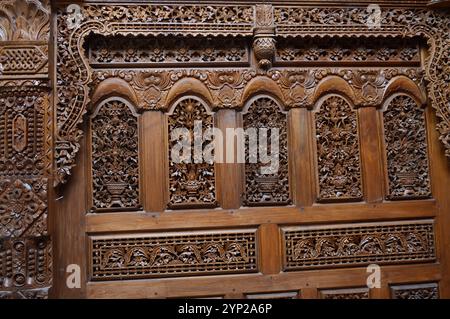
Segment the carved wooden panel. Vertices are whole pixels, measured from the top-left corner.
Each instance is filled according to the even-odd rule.
[[[13,237],[36,236],[47,235],[47,179],[4,179],[0,180],[0,237]]]
[[[323,299],[369,299],[369,290],[366,286],[365,288],[358,288],[336,289],[331,289],[321,290],[320,293],[320,298]]]
[[[0,176],[25,175],[37,175],[48,173],[51,165],[51,158],[48,156],[51,151],[51,121],[48,114],[49,111],[48,90],[41,82],[37,81],[35,86],[25,83],[17,87],[3,87],[0,91]]]
[[[338,96],[332,96],[325,99],[320,106],[320,110],[316,114],[316,140],[319,190],[318,201],[343,200],[356,200],[361,199],[362,195],[361,176],[358,133],[358,125],[356,112],[351,107],[346,100]]]
[[[273,99],[266,97],[261,97],[252,102],[247,110],[243,115],[243,124],[244,130],[248,135],[245,145],[245,183],[244,204],[249,206],[266,205],[281,205],[290,203],[289,192],[288,149],[288,140],[287,115]],[[277,160],[279,165],[269,162],[273,154],[278,154]],[[272,140],[273,129],[277,130],[278,139]],[[252,138],[258,138],[258,144],[255,140],[250,144]],[[261,157],[261,149],[265,155]],[[267,159],[263,158],[266,155]]]
[[[282,292],[264,293],[246,294],[246,298],[249,299],[298,299],[299,294],[298,291],[289,291],[287,292]]]
[[[0,239],[0,288],[11,288],[24,287],[28,288],[35,287],[45,287],[52,283],[52,264],[51,243],[48,237],[42,237],[17,238],[11,239]]]
[[[345,39],[337,38],[316,39],[315,38],[299,39],[293,42],[292,39],[281,39],[277,43],[277,48],[276,61],[280,64],[320,63],[324,62],[345,63],[349,63],[356,65],[359,63],[371,63],[376,62],[379,66],[380,63],[401,64],[406,63],[420,65],[419,47],[417,39],[398,39],[394,41],[388,40],[381,38],[376,39],[352,38]]]
[[[383,112],[384,126],[384,130],[387,164],[388,190],[388,199],[401,199],[429,197],[431,193],[428,164],[428,155],[427,134],[425,124],[425,112],[410,96],[400,95],[393,98],[389,104],[387,110]]]
[[[256,229],[193,232],[184,235],[179,233],[168,233],[148,235],[129,234],[121,237],[103,236],[91,236],[90,255],[92,259],[91,280],[132,279],[171,276],[183,276],[228,273],[258,272],[257,238]]]
[[[140,64],[150,65],[159,63],[163,63],[167,66],[172,64],[177,66],[207,64],[208,66],[214,64],[241,65],[245,66],[249,64],[249,56],[246,39],[240,38],[231,39],[219,38],[195,38],[175,37],[151,38],[139,36],[131,38],[129,37],[105,37],[99,36],[92,36],[89,40],[89,63],[95,67],[109,67],[111,63]]]
[[[215,169],[212,159],[204,158],[203,152],[207,146],[211,141],[202,138],[207,130],[213,128],[214,124],[213,116],[209,114],[203,102],[194,97],[190,97],[181,100],[175,107],[173,111],[168,117],[169,159],[169,190],[170,196],[168,206],[172,208],[200,207],[212,207],[216,205]],[[188,133],[190,147],[189,148],[188,154],[178,153],[179,160],[174,161],[172,150],[175,150],[180,137],[172,140],[171,135],[175,133],[177,129],[186,130]],[[196,153],[195,140],[201,148],[200,151]]]
[[[111,100],[99,106],[91,119],[92,145],[92,189],[93,205],[95,209],[128,208],[139,208],[139,155],[138,124],[137,117],[126,103],[120,100]]]
[[[439,299],[439,288],[437,283],[420,283],[422,284],[402,285],[397,285],[391,286],[391,298],[394,299]]]
[[[339,266],[348,266],[364,265],[373,262],[380,264],[407,262],[413,263],[420,262],[429,262],[435,260],[434,226],[432,221],[410,221],[412,222],[379,223],[375,225],[365,224],[351,224],[343,226],[312,226],[283,228],[284,248],[284,269],[289,271],[302,269]]]

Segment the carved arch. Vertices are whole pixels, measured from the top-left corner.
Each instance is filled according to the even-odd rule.
[[[208,111],[210,115],[212,107],[210,109],[209,105],[214,106],[213,98],[209,90],[204,83],[197,79],[188,77],[178,80],[169,90],[166,97],[165,101],[165,105],[167,105],[169,110],[168,114],[172,114],[174,106],[176,106],[179,101],[185,98],[185,96],[197,96],[199,101]]]
[[[403,94],[407,95],[414,99],[417,104],[423,106],[427,103],[427,98],[425,93],[415,82],[408,78],[404,76],[398,76],[391,80],[386,87],[384,91],[383,97],[383,101],[380,106],[385,110],[391,101],[396,95]]]
[[[252,102],[257,98],[264,96],[272,98],[278,105],[283,112],[287,107],[281,102],[286,100],[281,90],[279,85],[273,80],[267,77],[259,76],[250,80],[246,85],[243,90],[241,103],[244,107],[243,108],[243,112],[246,112],[250,106],[251,102]]]
[[[138,98],[135,92],[129,84],[125,80],[118,78],[110,78],[103,81],[97,85],[93,91],[91,99],[90,105],[97,105],[97,109],[100,104],[102,104],[104,100],[111,98],[123,98],[130,102],[133,105],[138,105]]]
[[[311,105],[315,108],[319,108],[322,104],[330,95],[334,95],[339,96],[345,99],[349,105],[353,105],[356,106],[358,101],[352,88],[347,81],[340,77],[332,75],[325,78],[318,83],[315,89],[310,101]]]

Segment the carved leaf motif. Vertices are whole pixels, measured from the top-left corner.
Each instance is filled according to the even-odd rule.
[[[95,209],[128,208],[139,208],[139,177],[138,128],[137,119],[126,104],[120,101],[111,101],[102,105],[91,121],[92,139],[92,172],[93,204]]]
[[[321,106],[320,110],[316,115],[317,153],[318,165],[319,187],[319,200],[357,200],[362,197],[358,134],[356,112],[352,110],[350,106],[343,98],[337,96],[333,96],[326,99]]]
[[[427,137],[424,110],[410,97],[403,95],[399,95],[392,100],[387,109],[383,114],[384,122],[384,131],[386,148],[387,168],[389,184],[388,192],[388,198],[393,199],[399,199],[423,197],[429,197],[431,194],[428,168]]]
[[[263,163],[261,157],[255,158],[251,162],[250,157],[254,157],[254,155],[250,156],[250,148],[249,144],[250,138],[246,138],[245,151],[245,183],[244,204],[251,206],[258,205],[281,205],[290,203],[289,192],[288,151],[287,115],[283,112],[275,101],[269,98],[259,98],[251,104],[247,112],[243,115],[244,123],[244,129],[247,133],[254,129],[256,134],[261,138],[259,129],[268,129],[267,134],[266,149],[264,150],[269,157],[272,157],[272,143],[271,136],[273,129],[278,129],[279,139],[277,156],[278,164],[278,168],[273,174],[262,174],[261,167],[270,167],[271,163]]]
[[[216,205],[215,184],[215,173],[214,164],[206,162],[201,157],[198,161],[194,152],[195,147],[191,147],[190,159],[188,163],[183,160],[181,163],[173,162],[171,157],[169,164],[169,190],[170,194],[169,207],[173,208],[194,207],[211,207]],[[172,132],[176,129],[187,129],[190,133],[192,144],[197,137],[194,134],[195,121],[200,121],[202,137],[206,129],[213,129],[213,117],[208,114],[203,104],[196,99],[190,98],[186,98],[181,101],[175,107],[174,111],[168,118],[169,140]],[[169,152],[177,144],[177,140],[169,141]],[[201,142],[202,152],[209,142],[205,140]]]

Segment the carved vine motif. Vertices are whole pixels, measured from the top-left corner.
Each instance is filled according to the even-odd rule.
[[[213,116],[208,114],[206,109],[203,104],[196,99],[192,98],[185,98],[176,105],[172,114],[168,116],[169,156],[170,156],[169,167],[169,193],[170,191],[169,207],[174,208],[197,207],[211,207],[216,205],[215,172],[214,163],[204,161],[203,156],[197,158],[195,151],[195,146],[190,149],[190,158],[182,159],[181,163],[174,162],[170,152],[175,147],[179,140],[172,140],[170,133],[177,129],[187,129],[190,133],[191,144],[195,143],[195,139],[200,138],[195,135],[195,129],[196,123],[200,123],[202,137],[206,130],[213,128]],[[206,140],[200,141],[202,152],[210,141]]]
[[[218,7],[212,6],[187,6],[182,10],[175,6],[87,6],[82,7],[83,22],[79,28],[69,29],[67,25],[67,14],[64,9],[58,10],[58,73],[58,81],[57,85],[58,97],[57,117],[58,121],[58,139],[56,143],[56,158],[58,170],[57,183],[64,181],[74,163],[75,155],[79,148],[78,142],[82,133],[76,126],[81,122],[88,100],[86,84],[90,82],[91,76],[87,61],[82,57],[84,37],[91,32],[112,35],[138,33],[145,35],[167,35],[167,33],[189,35],[231,35],[252,36],[253,20],[253,7],[249,6]],[[430,48],[425,70],[429,95],[441,121],[438,125],[442,141],[448,150],[446,155],[450,156],[450,118],[449,93],[446,89],[449,80],[446,76],[447,72],[440,72],[449,68],[447,54],[450,46],[448,18],[445,14],[422,10],[398,9],[382,10],[381,28],[367,32],[367,13],[365,8],[304,8],[275,6],[273,10],[277,35],[282,37],[291,36],[296,37],[330,35],[340,36],[344,34],[350,37],[383,37],[387,34],[396,37],[413,37],[422,36],[426,38]],[[369,105],[374,105],[374,101],[366,101]]]
[[[439,288],[437,283],[426,283],[428,284],[404,285],[400,285],[391,287],[391,297],[394,299],[439,299]]]
[[[399,95],[392,100],[387,109],[383,114],[384,122],[384,132],[386,149],[388,180],[388,198],[393,199],[399,199],[415,197],[428,197],[431,195],[430,182],[428,168],[428,157],[426,136],[425,117],[424,110],[410,97],[403,95]]]
[[[51,243],[48,237],[42,237],[21,238],[5,239],[0,239],[0,288],[18,288],[22,287],[31,288],[44,287],[50,285],[52,281],[52,270]],[[29,294],[25,291],[24,293]]]
[[[347,227],[337,226],[332,228],[320,227],[313,229],[290,228],[284,230],[285,255],[284,270],[293,270],[334,266],[344,266],[368,264],[374,262],[385,264],[402,261],[415,262],[433,261],[435,257],[433,222],[417,222],[411,223],[403,222],[401,223],[388,223],[372,226],[354,224]]]
[[[169,37],[162,38],[134,37],[114,37],[94,36],[88,39],[89,53],[89,63],[94,63],[98,66],[107,65],[111,63],[150,63],[181,64],[201,64],[206,62],[211,63],[230,63],[237,62],[248,64],[249,60],[247,45],[245,39],[240,38],[236,39],[214,38],[203,39],[199,38]]]
[[[51,164],[51,119],[49,112],[48,88],[44,86],[40,82],[34,83],[30,82],[15,86],[4,83],[0,90],[0,136],[2,141],[0,144],[0,176],[10,176],[50,174]]]
[[[316,113],[317,157],[319,184],[319,200],[356,200],[362,198],[358,133],[356,112],[352,110],[350,105],[342,98],[337,96],[331,96],[323,102],[318,113]]]
[[[250,154],[249,138],[246,139],[245,150],[245,183],[244,204],[249,206],[260,205],[273,205],[288,204],[290,201],[289,195],[288,148],[287,115],[280,108],[276,102],[270,98],[259,98],[251,104],[248,110],[243,116],[244,130],[255,129],[268,129],[267,134],[266,154],[271,155],[274,151],[271,147],[271,135],[273,129],[278,129],[279,134],[278,159],[279,163],[278,168],[273,174],[262,174],[261,167],[269,167],[271,163],[263,163],[260,157],[258,161],[256,154]],[[262,133],[257,131],[258,137]],[[257,161],[256,164],[251,162]]]
[[[136,117],[124,102],[113,100],[102,105],[91,121],[92,141],[92,172],[93,206],[97,209],[124,208],[139,208],[139,177],[138,126]]]
[[[420,64],[420,59],[418,43],[418,39],[400,39],[393,41],[388,41],[382,38],[369,39],[361,38],[357,39],[351,38],[337,39],[339,38],[319,39],[307,38],[298,40],[286,39],[277,40],[277,48],[276,61],[281,63],[286,62],[301,62],[305,63],[314,62],[350,62],[354,64],[362,62],[388,62],[393,63],[406,62]]]
[[[12,237],[35,236],[47,235],[47,179],[35,180],[16,180],[4,179],[0,181],[0,237]]]
[[[235,273],[256,272],[258,268],[257,261],[256,233],[253,229],[236,232],[211,232],[207,234],[201,233],[195,233],[183,236],[163,235],[158,236],[134,237],[119,239],[109,238],[105,239],[92,237],[91,244],[91,254],[93,259],[92,272],[92,279],[97,280],[131,279],[170,276],[211,274],[216,273]]]
[[[349,289],[342,289],[328,290],[324,290],[320,292],[321,299],[335,299],[339,300],[346,299],[369,299],[369,289],[367,288],[353,288]]]

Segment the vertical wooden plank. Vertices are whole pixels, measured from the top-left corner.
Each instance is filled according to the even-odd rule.
[[[281,269],[281,245],[280,240],[281,240],[279,228],[277,224],[262,224],[259,229],[260,246],[261,266],[260,270],[263,274],[267,275],[272,274],[276,274],[280,273]]]
[[[223,163],[216,163],[216,174],[217,196],[220,201],[220,204],[223,209],[238,209],[241,205],[242,181],[243,177],[241,173],[243,164],[237,163],[237,139],[234,140],[234,163],[226,163],[226,155],[228,151],[227,147],[231,145],[226,145],[226,128],[237,128],[237,114],[235,110],[227,109],[223,109],[216,112],[217,128],[222,131],[224,143],[223,154]]]
[[[317,288],[313,287],[305,287],[300,290],[300,299],[318,299],[319,297]]]
[[[64,186],[55,193],[52,199],[51,214],[55,224],[53,228],[53,273],[53,285],[51,297],[58,298],[84,298],[86,293],[87,269],[88,262],[87,257],[87,248],[85,231],[85,215],[87,211],[87,180],[86,171],[87,163],[86,136],[85,134],[80,142],[80,150],[77,156],[77,164],[73,169],[70,179],[70,183]],[[81,288],[69,288],[66,284],[67,276],[70,274],[66,272],[67,266],[72,264],[79,265],[81,272]]]
[[[364,107],[358,109],[359,133],[360,145],[361,163],[364,195],[367,202],[383,202],[383,185],[384,181],[383,174],[383,164],[382,160],[383,156],[380,145],[382,145],[382,130],[379,129],[377,111],[375,107]]]
[[[141,129],[140,144],[141,150],[140,154],[141,168],[141,193],[143,205],[145,211],[151,211],[160,212],[165,210],[167,199],[167,165],[168,155],[166,147],[165,117],[163,113],[159,111],[147,111],[141,115],[140,125]]]
[[[447,235],[450,228],[450,198],[449,194],[450,184],[450,161],[445,155],[444,147],[439,139],[439,135],[436,129],[436,117],[435,110],[429,106],[426,113],[427,123],[428,140],[430,159],[430,171],[432,191],[433,196],[437,201],[438,205],[438,209],[435,228],[437,252],[438,259],[441,266],[441,274],[442,278],[439,284],[440,294],[440,298],[450,298],[450,237]]]
[[[291,192],[294,204],[301,207],[310,206],[314,203],[316,194],[316,184],[314,170],[312,151],[312,117],[311,112],[304,108],[296,108],[290,110],[288,115],[289,135],[289,157]]]

